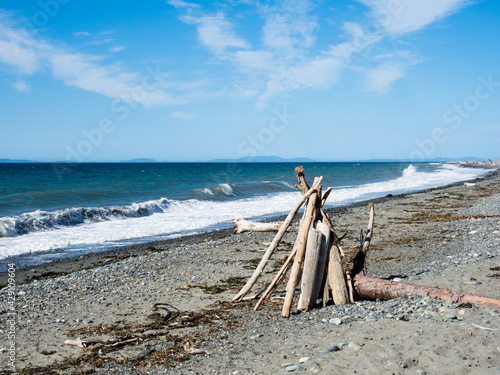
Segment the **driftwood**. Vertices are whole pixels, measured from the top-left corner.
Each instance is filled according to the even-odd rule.
[[[64,344],[75,346],[77,346],[81,348],[85,348],[91,345],[98,344],[105,344],[104,346],[109,347],[115,347],[123,345],[140,340],[142,338],[136,337],[134,338],[128,339],[108,344],[107,343],[113,340],[111,339],[92,339],[82,340],[81,338],[64,340]]]
[[[291,224],[295,216],[300,208],[309,197],[315,193],[320,186],[320,184],[322,177],[316,179],[312,188],[308,192],[304,194],[298,204],[292,209],[283,223],[275,237],[269,246],[261,261],[249,280],[236,296],[233,299],[233,301],[238,301],[246,295],[255,283],[259,277],[262,273],[265,266],[269,260],[272,254],[278,245],[283,236],[285,232]]]
[[[287,284],[282,313],[283,318],[289,316],[297,285],[300,281],[301,291],[297,306],[299,310],[309,310],[320,297],[324,307],[332,294],[334,304],[354,303],[354,294],[363,299],[379,299],[384,300],[401,297],[435,297],[452,302],[481,304],[500,310],[500,300],[451,290],[396,282],[364,276],[359,273],[364,270],[366,258],[373,234],[375,212],[373,203],[368,204],[370,210],[368,224],[366,232],[361,231],[359,249],[352,261],[352,270],[344,272],[342,261],[345,256],[339,243],[345,236],[338,237],[335,232],[331,220],[323,209],[325,202],[332,190],[328,188],[322,196],[321,185],[321,178],[316,178],[311,189],[307,184],[302,166],[295,170],[299,184],[295,184],[303,194],[302,198],[281,226],[251,278],[237,296],[232,300],[240,300],[254,284],[300,207],[307,202],[293,249],[278,273],[260,298],[255,307],[255,311],[285,277],[287,271],[291,268],[290,277]]]
[[[271,294],[287,272],[291,265],[297,250],[296,247],[289,256],[283,265],[280,270],[270,284],[267,289],[261,297],[254,308],[254,310],[257,310],[260,306],[264,300],[266,298]]]
[[[387,300],[402,297],[408,297],[412,296],[419,297],[436,297],[448,301],[459,303],[471,303],[484,305],[494,309],[500,309],[500,300],[490,298],[446,289],[424,286],[369,277],[361,275],[356,275],[354,279],[354,288],[358,296],[365,299],[376,300],[374,299]]]
[[[322,242],[325,242],[324,235],[319,229],[311,228],[308,235],[304,264],[301,281],[301,292],[298,303],[298,310],[310,310],[317,299],[318,284],[323,280],[317,280],[323,277],[324,268],[320,276],[320,261],[323,256],[322,252],[326,254],[326,245],[322,246]]]
[[[345,304],[350,302],[347,286],[343,269],[341,261],[339,248],[334,244],[333,244],[330,249],[328,268],[328,285],[332,292],[332,297],[335,304]]]
[[[373,203],[369,203],[370,215],[367,230],[365,235],[361,230],[360,243],[360,248],[357,254],[353,260],[353,267],[351,271],[351,277],[353,277],[363,270],[365,264],[366,254],[368,250],[373,232],[374,218],[375,214],[374,211],[374,207]]]
[[[189,354],[193,354],[191,355],[198,354],[208,354],[208,352],[202,349],[197,348],[188,346],[186,343],[184,346],[184,350]]]
[[[246,220],[242,218],[234,219],[234,233],[239,234],[248,231],[255,231],[264,232],[277,231],[282,227],[283,222],[268,223],[254,222]]]
[[[307,195],[311,192],[308,203],[306,207],[306,212],[304,216],[304,220],[299,229],[296,244],[297,249],[286,290],[286,295],[283,307],[282,314],[283,317],[289,317],[291,306],[295,292],[295,288],[296,288],[303,264],[309,230],[317,214],[316,205],[318,198],[318,193],[311,188],[303,197]],[[321,185],[316,182],[320,179],[316,178],[313,186],[318,185],[318,189]]]
[[[318,274],[316,278],[315,290],[315,294],[316,298],[323,298],[326,288],[327,298],[328,296],[327,270],[327,263],[329,255],[329,250],[332,240],[332,232],[327,225],[323,222],[317,222],[317,229],[322,232],[322,239],[320,253],[320,258],[318,264]],[[325,299],[322,303],[326,304]]]

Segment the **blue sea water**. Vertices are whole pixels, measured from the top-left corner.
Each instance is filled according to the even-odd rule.
[[[57,257],[104,250],[123,245],[167,238],[231,226],[234,218],[260,218],[287,213],[301,197],[295,187],[294,164],[288,163],[85,163],[65,164],[35,163],[0,163],[0,259],[24,256],[32,263],[42,262]],[[454,165],[429,163],[305,163],[306,176],[311,182],[314,176],[323,176],[323,186],[334,189],[327,202],[327,207],[339,206],[376,197],[420,190],[475,178],[487,174],[489,170],[458,167]]]

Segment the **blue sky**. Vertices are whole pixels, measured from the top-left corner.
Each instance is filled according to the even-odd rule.
[[[495,0],[424,0],[288,1],[266,2],[223,0],[213,2],[155,1],[3,0],[0,9],[0,158],[40,160],[115,161],[143,157],[164,161],[194,161],[264,155],[287,157],[307,157],[324,161],[381,158],[426,159],[436,157],[474,156],[500,160],[500,2]]]

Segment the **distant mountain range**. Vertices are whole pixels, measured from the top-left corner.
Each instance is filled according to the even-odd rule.
[[[261,163],[276,162],[280,163],[287,162],[297,162],[302,163],[313,162],[317,162],[309,158],[283,158],[275,156],[257,156],[255,157],[243,157],[236,159],[214,159],[207,162],[216,163],[229,163],[233,162],[240,163]]]
[[[257,156],[255,157],[244,157],[236,159],[215,159],[207,161],[213,163],[268,163],[272,162],[279,163],[301,163],[316,162],[318,161],[308,158],[283,158],[276,156]],[[481,161],[482,159],[475,157],[464,157],[462,158],[435,158],[423,160],[421,162],[437,162],[460,161]],[[404,159],[368,159],[366,160],[357,160],[343,161],[346,162],[419,162],[419,161]],[[159,163],[159,161],[147,158],[137,158],[129,160],[123,160],[119,163]],[[48,162],[14,159],[0,159],[0,163],[50,163]],[[56,161],[52,163],[68,163],[65,161]]]

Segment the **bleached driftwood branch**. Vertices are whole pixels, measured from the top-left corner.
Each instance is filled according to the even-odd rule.
[[[264,232],[277,231],[282,227],[283,222],[266,223],[256,222],[249,221],[242,218],[233,220],[234,226],[234,233],[242,233],[248,231],[253,231]]]

